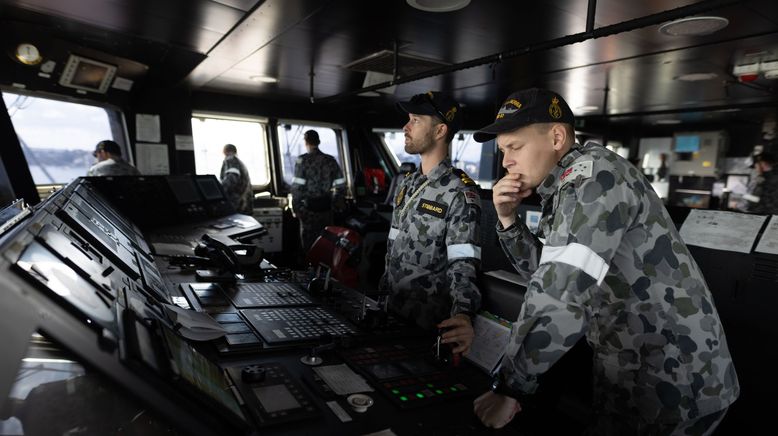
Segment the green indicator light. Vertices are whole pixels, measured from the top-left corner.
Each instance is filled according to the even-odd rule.
[[[444,392],[442,390],[438,389],[436,389],[435,392],[436,393],[440,395],[442,395]]]
[[[400,391],[396,389],[392,389],[391,392],[396,395],[400,393]]]
[[[405,396],[401,396],[399,397],[401,401],[407,401],[408,399],[409,398]]]
[[[434,385],[430,383],[429,382],[426,386],[430,388],[433,388],[434,386]]]
[[[452,386],[450,389],[452,392],[457,392],[458,390],[457,388]]]
[[[417,393],[416,396],[417,397],[421,399],[425,398],[423,394],[421,393]]]

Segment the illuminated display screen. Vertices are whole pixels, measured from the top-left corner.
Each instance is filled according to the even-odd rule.
[[[675,136],[675,152],[680,153],[689,153],[698,152],[700,148],[700,137],[696,135],[684,135],[680,136]]]

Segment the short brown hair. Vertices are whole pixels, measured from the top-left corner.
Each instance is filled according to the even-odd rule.
[[[575,135],[575,131],[572,125],[565,123],[536,123],[532,125],[538,133],[545,133],[549,131],[553,125],[557,124],[561,124],[565,129],[566,134],[570,139],[571,137],[574,144],[577,141]]]

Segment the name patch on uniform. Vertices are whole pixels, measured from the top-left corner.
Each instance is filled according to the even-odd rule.
[[[593,165],[592,161],[582,161],[584,162],[579,162],[566,169],[562,174],[560,178],[560,186],[566,183],[574,180],[580,176],[583,178],[590,178],[592,175],[592,169]]]
[[[429,214],[436,217],[441,218],[445,217],[447,210],[448,206],[443,204],[427,200],[421,200],[418,205],[416,209],[419,212]]]

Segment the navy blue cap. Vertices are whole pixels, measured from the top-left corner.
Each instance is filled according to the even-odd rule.
[[[554,92],[540,88],[529,88],[512,93],[504,102],[499,110],[493,123],[482,128],[474,134],[474,140],[481,143],[495,138],[498,134],[518,129],[532,124],[543,123],[565,123],[574,126],[574,116],[568,105],[561,96]]]
[[[397,107],[404,112],[420,115],[429,115],[438,118],[447,125],[449,129],[455,133],[461,129],[462,123],[462,113],[461,108],[457,102],[450,97],[442,93],[430,91],[426,93],[414,95],[409,102],[398,102]]]

